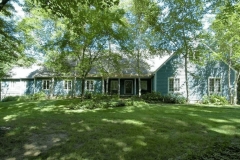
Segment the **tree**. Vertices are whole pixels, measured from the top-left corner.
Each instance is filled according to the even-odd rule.
[[[0,4],[0,11],[2,11],[4,6],[6,5],[9,0],[2,0]]]
[[[1,5],[0,6],[0,42],[1,42],[0,49],[0,78],[1,78],[7,74],[13,65],[21,65],[25,64],[26,60],[28,60],[26,56],[23,51],[24,47],[22,41],[22,37],[21,37],[19,32],[17,29],[17,24],[13,16],[15,12],[15,10],[12,4],[10,3],[6,4],[6,1],[2,1]],[[1,6],[5,5],[5,7]]]
[[[154,43],[157,41],[154,30],[153,31],[153,26],[157,23],[159,14],[160,14],[160,9],[157,3],[150,0],[132,0],[128,2],[130,3],[126,6],[130,6],[129,8],[125,8],[127,13],[126,17],[127,17],[129,24],[128,31],[131,36],[130,39],[128,46],[128,51],[127,49],[129,59],[132,59],[131,63],[132,63],[131,67],[132,66],[137,74],[138,78],[138,83],[139,89],[138,94],[140,98],[141,94],[141,76],[143,73],[143,68],[149,68],[149,67],[146,62],[146,60],[150,58],[150,56],[157,50],[153,50]]]
[[[73,18],[69,18],[68,14],[58,20],[57,24],[54,33],[51,37],[50,43],[45,46],[47,46],[46,51],[50,58],[55,57],[56,60],[63,62],[66,61],[63,64],[69,63],[69,69],[64,70],[69,73],[73,71],[79,76],[81,77],[82,83],[82,95],[86,94],[85,93],[85,80],[90,71],[95,67],[96,68],[100,59],[103,57],[103,53],[108,47],[109,36],[113,41],[119,38],[117,26],[122,24],[121,19],[124,13],[123,11],[117,8],[112,7],[103,9],[93,8],[85,4],[80,3],[79,8],[75,11],[70,8],[69,9]],[[54,68],[57,69],[57,68],[62,70],[64,66],[60,64],[53,64]],[[51,59],[47,60],[51,62]],[[98,23],[101,22],[101,25]],[[60,25],[59,20],[61,23]]]
[[[215,57],[225,62],[229,66],[228,75],[228,84],[229,100],[231,104],[236,104],[237,102],[237,84],[239,79],[240,71],[240,63],[239,59],[240,55],[240,46],[239,48],[240,40],[240,25],[239,21],[240,15],[240,3],[238,2],[237,4],[233,5],[231,3],[227,3],[226,5],[222,7],[220,11],[217,15],[215,20],[214,21],[211,26],[212,30],[214,33],[213,35],[216,40],[216,45],[214,49]],[[234,86],[232,87],[230,82],[232,81],[230,80],[231,74],[231,68],[235,69],[237,73],[234,82]],[[234,92],[231,91],[234,90]]]
[[[163,1],[161,6],[163,12],[161,18],[160,18],[158,27],[155,28],[160,34],[160,44],[162,48],[168,51],[173,51],[177,54],[183,55],[185,62],[184,66],[185,70],[185,76],[186,96],[188,102],[189,100],[189,91],[188,76],[189,72],[188,67],[189,60],[193,60],[192,57],[198,58],[195,55],[197,55],[196,42],[202,30],[202,25],[201,21],[205,12],[204,8],[205,2],[201,0],[193,0],[195,1],[189,0],[166,0],[168,1]]]

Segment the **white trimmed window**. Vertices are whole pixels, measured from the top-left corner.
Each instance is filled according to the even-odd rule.
[[[147,81],[143,81],[145,80],[141,81],[141,90],[147,90]]]
[[[169,78],[168,87],[169,92],[176,92],[180,91],[180,79],[178,78]]]
[[[15,89],[17,86],[17,82],[15,81],[10,81],[9,86],[11,89]]]
[[[110,86],[111,90],[118,90],[118,81],[114,80],[112,80],[111,83],[111,88]]]
[[[64,89],[69,90],[73,89],[72,88],[72,81],[70,80],[65,80],[64,83]]]
[[[88,91],[94,91],[94,81],[92,80],[86,80],[85,87],[87,92]]]
[[[221,93],[221,79],[219,78],[209,78],[209,86],[208,84],[209,88],[209,94],[216,94]]]
[[[42,82],[42,86],[44,90],[46,90],[50,89],[50,80],[43,80]]]

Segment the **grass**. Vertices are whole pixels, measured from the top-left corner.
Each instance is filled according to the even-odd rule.
[[[145,159],[149,160],[154,159],[239,159],[240,155],[240,108],[228,106],[175,105],[165,104],[147,104],[139,102],[137,105],[116,108],[87,110],[72,110],[67,107],[70,104],[77,104],[79,100],[52,100],[29,102],[8,102],[0,103],[0,159],[47,159],[51,160],[56,159],[117,159],[121,160],[138,159]]]

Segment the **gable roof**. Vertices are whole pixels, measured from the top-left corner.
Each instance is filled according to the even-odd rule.
[[[28,79],[34,78],[41,68],[41,66],[35,65],[32,66],[27,68],[28,67],[14,67],[10,72],[10,77],[5,77],[4,79],[10,78],[13,79],[19,79],[23,78]]]
[[[174,53],[170,53],[172,54],[168,54],[161,56],[156,56],[153,58],[149,60],[148,59],[148,63],[149,63],[151,68],[150,69],[153,74],[156,72],[166,63],[173,57]]]
[[[32,79],[36,77],[50,77],[54,75],[55,74],[51,72],[44,67],[39,65],[33,65],[30,67],[15,67],[11,70],[10,75],[9,77],[2,78],[5,79]],[[155,56],[148,60],[145,61],[149,64],[149,67],[147,68],[142,67],[141,70],[142,72],[142,76],[150,76],[159,70],[173,55],[174,54],[165,54],[167,55],[159,56]],[[129,67],[125,70],[119,71],[121,72],[115,75],[118,76],[123,77],[124,75],[130,77],[137,76],[136,69],[134,69],[133,65],[129,65]],[[90,72],[89,75],[91,77],[96,77],[98,75],[98,71],[97,70],[93,68]]]

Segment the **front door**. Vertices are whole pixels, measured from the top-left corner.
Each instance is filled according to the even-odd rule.
[[[133,81],[131,80],[125,80],[125,94],[132,94],[133,88]]]

